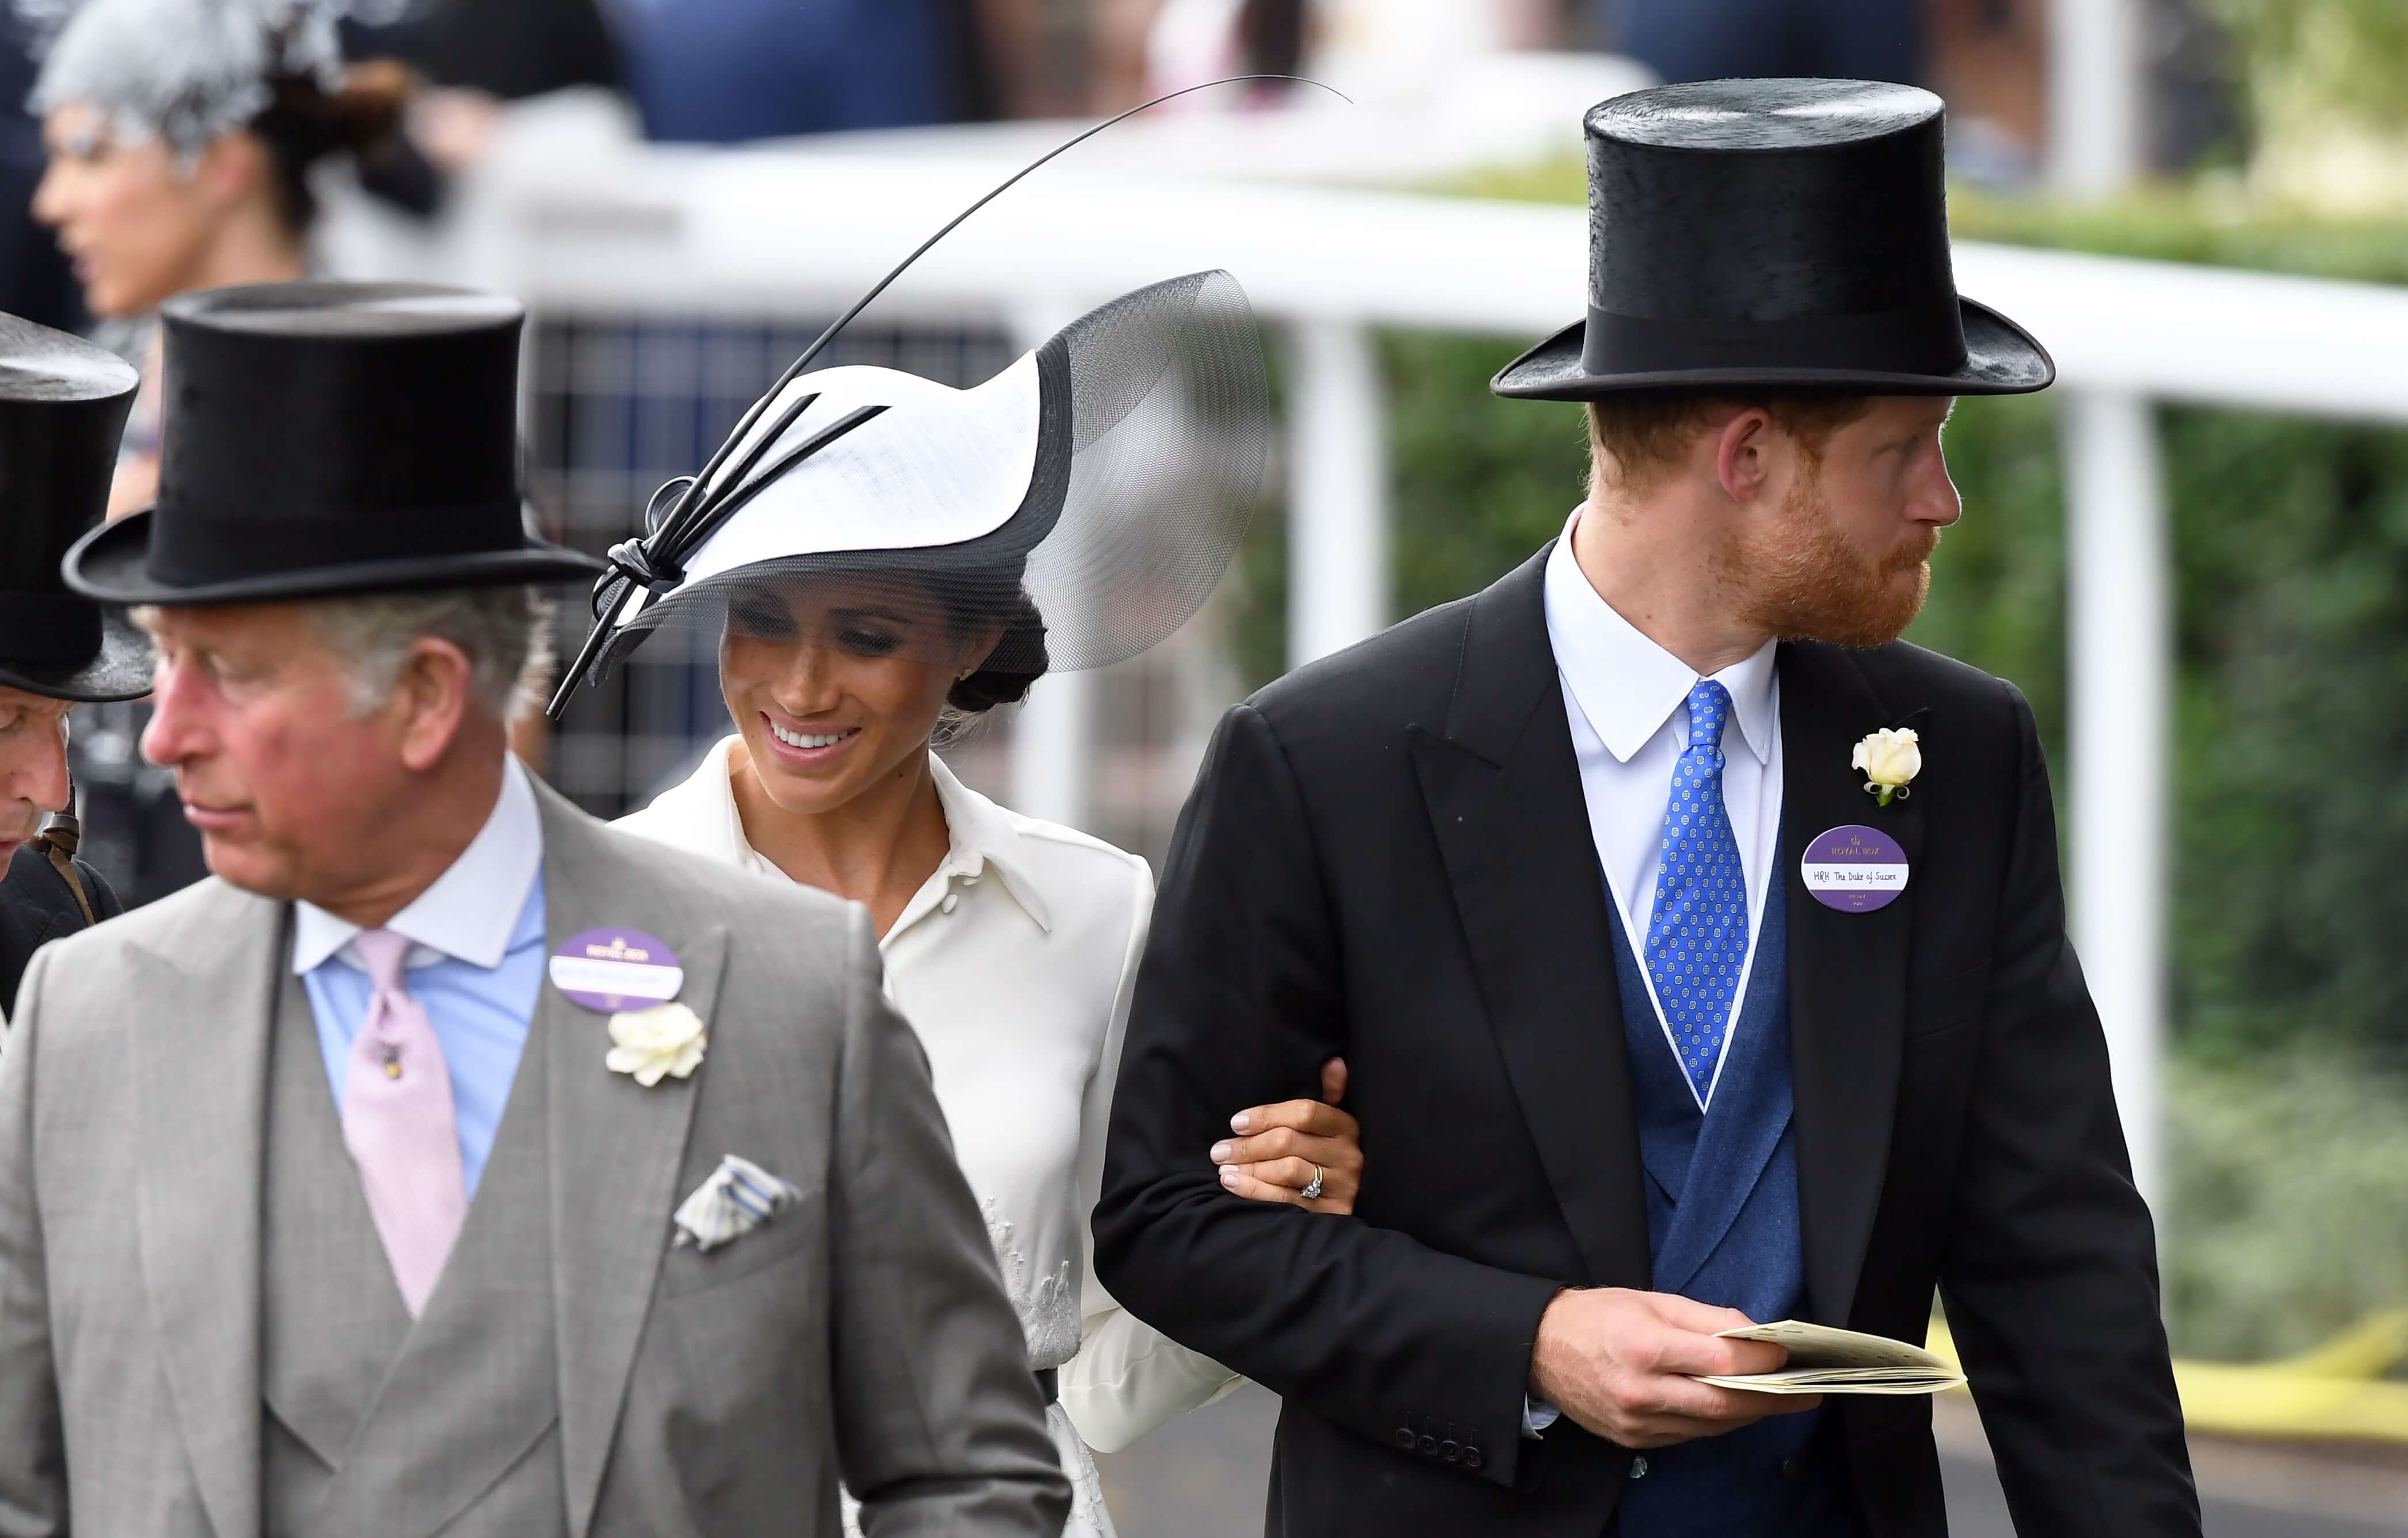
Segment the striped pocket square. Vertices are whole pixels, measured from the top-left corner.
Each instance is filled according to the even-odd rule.
[[[691,1246],[704,1254],[750,1233],[789,1205],[800,1194],[794,1186],[748,1161],[733,1154],[725,1156],[712,1175],[680,1204],[674,1216],[677,1232],[672,1247]]]

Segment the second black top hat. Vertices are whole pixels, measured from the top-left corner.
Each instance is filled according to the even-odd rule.
[[[90,701],[132,699],[150,691],[150,646],[122,613],[69,593],[62,582],[60,562],[71,544],[102,520],[123,429],[137,385],[136,371],[114,355],[78,337],[0,314],[0,684],[57,700]]]
[[[79,591],[116,603],[190,605],[590,577],[601,563],[525,534],[518,481],[517,390],[521,306],[503,297],[427,285],[297,282],[181,294],[163,306],[165,390],[158,505],[93,533],[67,555],[65,577]]]
[[[2055,368],[2041,344],[2005,317],[1956,292],[1946,216],[1942,102],[1916,87],[1846,79],[1735,79],[1661,87],[1610,99],[1585,117],[1590,190],[1589,314],[1511,363],[1493,382],[1499,395],[1581,400],[1633,390],[1771,387],[1905,394],[2017,393],[2045,388]]]

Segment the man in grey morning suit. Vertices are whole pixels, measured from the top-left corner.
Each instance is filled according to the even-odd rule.
[[[841,1477],[869,1535],[1056,1534],[1068,1495],[979,1213],[957,1170],[916,1041],[883,999],[874,934],[863,911],[612,833],[538,785],[506,754],[505,721],[532,636],[532,583],[591,568],[521,534],[513,482],[516,306],[448,290],[294,284],[187,296],[165,315],[170,400],[160,506],[93,534],[66,561],[78,590],[143,605],[160,654],[158,705],[144,750],[172,766],[218,878],[39,953],[0,1059],[0,1534],[256,1535],[836,1534]]]

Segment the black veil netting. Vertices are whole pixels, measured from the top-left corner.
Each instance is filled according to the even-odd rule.
[[[1013,674],[1102,667],[1146,650],[1191,619],[1232,563],[1259,495],[1271,434],[1264,362],[1256,323],[1240,283],[1217,269],[1147,286],[1090,311],[983,385],[961,391],[896,370],[852,366],[805,373],[777,392],[727,449],[721,472],[678,513],[685,481],[662,488],[639,548],[596,593],[608,635],[587,676],[598,679],[654,630],[683,629],[714,642],[724,634]]]

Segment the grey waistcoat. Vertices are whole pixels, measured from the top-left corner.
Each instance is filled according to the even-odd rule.
[[[544,1065],[532,1042],[516,1075],[493,1149],[458,1242],[421,1318],[408,1318],[343,1139],[304,986],[284,976],[270,1045],[262,1229],[263,1517],[267,1538],[377,1533],[544,1538],[567,1531],[559,1445]]]

